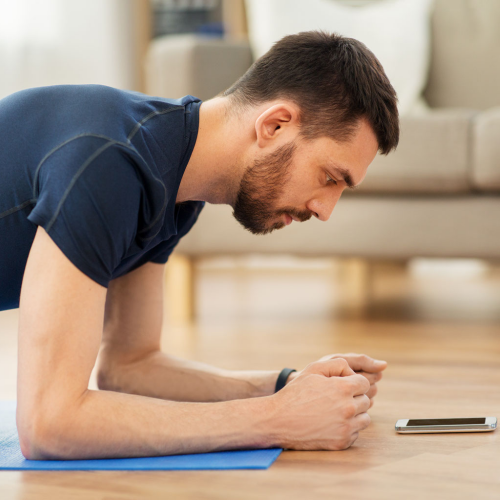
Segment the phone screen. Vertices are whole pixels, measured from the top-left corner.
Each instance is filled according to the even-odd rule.
[[[408,421],[407,426],[428,426],[451,425],[471,425],[486,424],[486,418],[448,418],[446,419],[413,419]]]

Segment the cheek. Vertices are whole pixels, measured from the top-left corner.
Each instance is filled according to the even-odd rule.
[[[319,185],[317,177],[314,177],[310,175],[306,175],[299,171],[294,171],[285,182],[283,192],[280,201],[287,205],[296,206],[303,205],[312,195]]]

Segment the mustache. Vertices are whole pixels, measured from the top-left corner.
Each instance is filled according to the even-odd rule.
[[[312,217],[313,213],[312,211],[308,210],[302,210],[304,211],[297,210],[291,207],[289,208],[285,208],[278,211],[277,210],[277,215],[280,216],[284,214],[287,214],[297,219],[301,222],[303,222],[307,221]]]

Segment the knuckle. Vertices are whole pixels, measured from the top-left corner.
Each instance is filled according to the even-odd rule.
[[[363,375],[357,374],[352,376],[352,380],[353,384],[356,388],[356,389],[360,389],[365,393],[369,390],[370,386],[370,383],[367,378],[366,379]]]
[[[347,438],[340,439],[338,445],[340,450],[344,450],[350,447],[353,441],[352,440],[351,436],[350,436]]]
[[[354,404],[346,404],[342,409],[341,414],[344,419],[350,419],[355,416],[356,412],[356,409]]]
[[[366,429],[371,423],[371,417],[367,414],[369,413],[363,413],[359,415],[359,419],[357,425],[357,430],[360,431]]]
[[[365,393],[370,389],[370,382],[364,377],[360,375],[361,379],[362,388],[364,389]]]
[[[355,443],[354,442],[358,439],[359,435],[358,431],[357,433],[356,431],[351,437],[351,441],[349,445],[349,446],[353,446],[351,445]]]
[[[343,397],[351,396],[352,391],[351,384],[348,383],[347,380],[339,379],[339,391]]]
[[[349,439],[352,433],[352,430],[350,425],[346,423],[344,423],[339,427],[339,431],[338,438],[341,440]]]

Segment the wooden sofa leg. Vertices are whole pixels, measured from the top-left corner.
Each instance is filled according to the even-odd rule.
[[[371,300],[372,274],[372,265],[368,260],[359,258],[344,259],[341,266],[342,272],[342,280],[341,278],[343,299],[342,301],[344,310],[350,315],[364,315]]]
[[[184,323],[194,320],[195,314],[195,263],[193,259],[185,255],[173,254],[170,257],[166,266],[165,279],[165,308],[168,319],[175,323]]]

